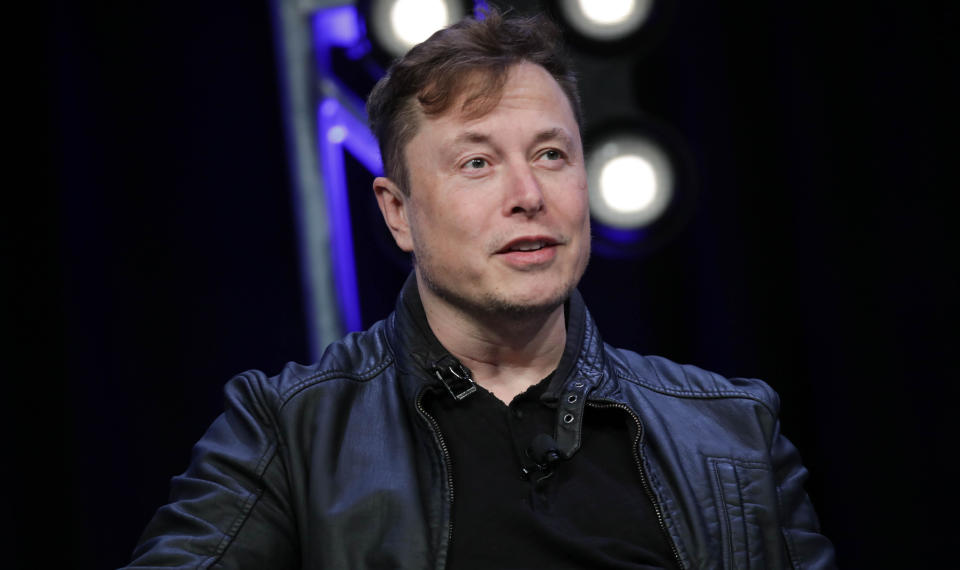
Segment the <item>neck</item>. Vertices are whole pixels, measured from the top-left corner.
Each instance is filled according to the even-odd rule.
[[[541,312],[526,314],[485,313],[478,311],[469,311],[457,306],[438,296],[418,279],[418,288],[429,326],[441,344],[471,370],[476,382],[507,404],[515,397],[553,372],[561,359],[566,342],[566,327],[563,305]]]

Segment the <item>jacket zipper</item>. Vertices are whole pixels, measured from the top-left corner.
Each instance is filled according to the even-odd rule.
[[[427,389],[422,389],[417,397],[416,403],[416,407],[421,416],[427,420],[431,427],[439,442],[443,458],[447,473],[447,481],[449,492],[449,498],[450,510],[448,513],[448,524],[447,547],[448,551],[452,541],[453,528],[452,521],[452,506],[454,499],[454,491],[452,462],[447,445],[440,430],[439,425],[435,418],[424,409],[421,402]]]
[[[654,509],[660,529],[671,548],[675,560],[680,570],[685,568],[680,556],[677,546],[667,530],[660,505],[650,486],[647,475],[640,459],[638,450],[643,428],[639,418],[631,408],[621,403],[604,400],[600,403],[588,400],[587,405],[596,408],[618,408],[624,410],[631,416],[637,427],[637,433],[634,439],[632,447],[633,457],[641,478],[641,484]]]

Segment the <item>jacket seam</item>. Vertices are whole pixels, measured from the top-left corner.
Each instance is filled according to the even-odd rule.
[[[785,541],[788,555],[795,570],[802,570],[803,566],[803,562],[798,553],[797,548],[793,540],[792,532],[784,526],[782,518],[784,510],[782,500],[782,491],[780,483],[775,485],[777,504],[780,523],[780,533],[783,537]]]
[[[750,569],[752,555],[751,551],[750,528],[750,520],[748,520],[748,511],[747,504],[743,495],[743,484],[741,480],[740,472],[734,463],[733,472],[733,476],[736,484],[737,498],[740,506],[741,516],[740,524],[743,528],[744,556],[748,570]]]
[[[763,405],[770,413],[775,415],[770,403],[763,398],[747,391],[731,390],[720,390],[709,392],[705,391],[685,390],[673,389],[662,386],[649,383],[635,376],[629,376],[618,370],[616,374],[618,378],[644,387],[658,393],[678,397],[692,399],[713,399],[736,398],[749,399],[757,402]]]
[[[668,504],[664,497],[671,497],[661,480],[657,470],[652,468],[645,452],[641,450],[640,452],[646,474],[649,481],[653,489],[657,503],[661,506],[663,518],[668,532],[676,547],[681,564],[681,569],[692,568],[692,563],[689,558],[689,555],[683,546],[682,534],[677,527],[674,517],[675,501],[671,498]]]
[[[278,409],[281,409],[299,393],[315,385],[323,382],[341,378],[359,382],[367,382],[380,374],[390,366],[395,360],[391,357],[387,357],[375,366],[363,372],[359,373],[344,369],[325,370],[314,374],[303,379],[294,385],[288,388],[281,394]]]
[[[243,503],[239,512],[218,544],[214,553],[197,568],[209,568],[214,564],[221,560],[252,512],[254,507],[262,495],[265,488],[262,483],[264,474],[272,461],[276,457],[278,445],[272,444],[264,453],[258,461],[254,473],[259,484],[253,491],[249,492]]]
[[[724,544],[725,548],[722,547],[721,553],[721,557],[724,561],[724,567],[733,567],[733,550],[734,552],[732,522],[728,511],[723,501],[723,490],[717,463],[713,458],[708,458],[708,463],[711,468],[715,499],[714,501],[718,512],[718,518],[723,528],[721,530],[721,539],[725,536]]]
[[[794,570],[802,570],[803,566],[803,561],[799,554],[797,547],[793,539],[793,534],[784,523],[783,517],[785,512],[782,497],[782,486],[778,480],[775,485],[775,490],[778,514],[778,519],[780,526],[780,533],[784,540],[789,559]]]

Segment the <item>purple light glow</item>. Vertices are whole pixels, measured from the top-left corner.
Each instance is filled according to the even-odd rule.
[[[335,284],[345,329],[349,331],[361,330],[362,323],[356,273],[344,152],[349,151],[374,175],[380,175],[382,168],[375,140],[367,127],[346,111],[340,103],[328,97],[320,103],[318,111],[318,146],[319,158],[325,183],[331,231],[331,245]]]
[[[355,7],[350,5],[336,7],[319,10],[313,16],[313,29],[315,45],[318,49],[332,46],[349,47],[360,41],[365,35],[362,23]]]
[[[362,322],[357,283],[344,152],[349,151],[366,168],[376,176],[383,171],[376,142],[366,125],[348,112],[338,100],[328,97],[321,100],[317,106],[318,154],[328,207],[332,268],[336,293],[344,328],[348,331],[361,330]],[[355,7],[351,5],[319,10],[313,16],[314,46],[318,71],[322,78],[336,79],[331,68],[329,53],[332,47],[352,48],[364,40],[364,27]],[[354,93],[343,93],[352,99],[361,100]]]
[[[619,244],[629,244],[640,240],[645,235],[643,229],[625,229],[612,227],[600,224],[596,224],[593,229],[594,233],[600,235],[610,241]]]

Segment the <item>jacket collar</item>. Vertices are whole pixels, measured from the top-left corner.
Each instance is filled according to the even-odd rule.
[[[452,396],[460,400],[470,395],[476,388],[469,370],[444,348],[430,328],[418,291],[415,273],[410,273],[397,300],[394,316],[394,325],[391,338],[401,369],[429,385],[438,387],[445,386]]]
[[[558,414],[555,438],[562,454],[569,457],[579,448],[583,412],[588,394],[602,381],[604,363],[603,342],[579,292],[575,289],[565,305],[567,333],[563,355],[541,399],[548,403],[557,403]],[[411,273],[407,279],[398,298],[389,334],[400,370],[416,380],[416,394],[426,386],[448,391],[452,397],[459,399],[467,397],[476,389],[469,370],[443,347],[430,328],[419,295],[415,274]]]

